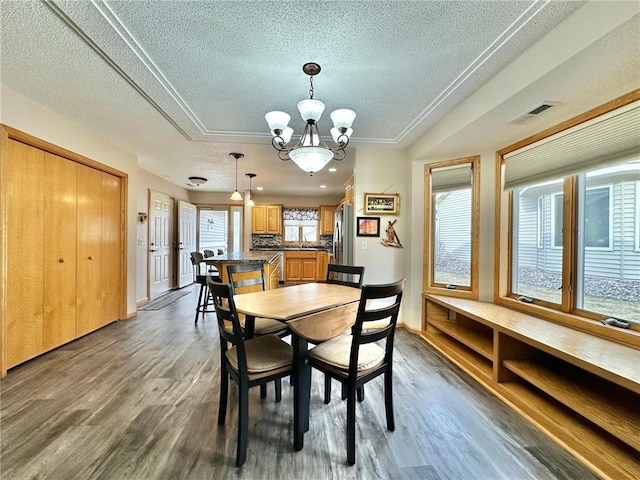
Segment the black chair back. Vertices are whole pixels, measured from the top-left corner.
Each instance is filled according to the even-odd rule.
[[[263,263],[245,263],[243,264],[231,264],[227,265],[227,271],[233,294],[248,293],[254,291],[266,290],[266,281]]]
[[[352,266],[333,264],[328,264],[326,281],[327,283],[343,285],[361,289],[363,282],[364,270],[364,266]]]
[[[360,345],[379,341],[385,339],[385,356],[384,365],[390,366],[392,362],[393,347],[395,331],[405,283],[405,278],[393,283],[376,285],[363,285],[355,324],[352,328],[352,343],[349,374],[354,379],[357,375],[357,370],[359,350]],[[380,322],[384,320],[389,320],[382,327],[366,325],[372,322]]]
[[[237,313],[232,290],[230,285],[214,281],[210,278],[207,278],[207,284],[211,293],[216,314],[219,329],[221,349],[226,352],[229,343],[238,347],[238,355],[239,371],[246,373],[246,361],[243,331]],[[244,364],[244,370],[241,368]]]
[[[204,257],[205,258],[213,257],[216,254],[211,250],[205,249],[204,251],[203,249]]]
[[[203,255],[199,252],[191,252],[190,255],[190,259],[193,266],[194,274],[196,277],[200,275],[201,275],[201,270],[200,268],[204,259]]]

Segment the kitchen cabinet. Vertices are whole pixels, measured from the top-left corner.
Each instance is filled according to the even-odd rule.
[[[124,245],[124,220],[122,206],[122,178],[98,169],[94,162],[5,126],[0,129],[5,136],[5,147],[0,158],[2,187],[1,192],[7,215],[1,220],[6,236],[1,245],[5,278],[0,295],[5,299],[0,317],[0,336],[4,337],[5,355],[0,357],[0,375],[5,375],[8,369],[122,317],[125,287],[122,272]]]
[[[319,251],[317,258],[317,270],[316,277],[317,281],[325,281],[327,276],[329,253],[326,251]]]
[[[273,204],[256,204],[252,209],[252,234],[281,234],[282,230],[282,206]]]
[[[326,279],[326,275],[328,260],[328,251],[293,250],[284,251],[285,258],[285,282],[292,283],[297,283],[323,281]]]
[[[322,205],[319,207],[320,225],[320,235],[334,235],[335,218],[335,207],[333,206]]]

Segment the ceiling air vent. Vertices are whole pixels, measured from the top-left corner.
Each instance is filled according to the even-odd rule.
[[[545,101],[535,106],[524,113],[519,115],[513,119],[506,123],[511,124],[519,124],[523,123],[533,117],[540,114],[557,105],[557,102],[553,102]]]

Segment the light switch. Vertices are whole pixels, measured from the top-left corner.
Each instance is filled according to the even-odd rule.
[[[142,238],[138,238],[138,246],[144,246],[145,244],[145,240]]]
[[[362,240],[364,241],[362,241],[361,249],[363,250],[367,250],[367,241]]]

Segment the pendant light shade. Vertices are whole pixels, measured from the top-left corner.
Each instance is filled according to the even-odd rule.
[[[236,177],[235,190],[231,196],[230,199],[234,201],[241,201],[242,197],[238,190],[237,184],[238,180],[238,159],[244,157],[244,154],[240,153],[230,153],[229,155],[234,158],[235,158],[236,164]]]
[[[249,197],[246,203],[246,206],[250,207],[254,207],[255,203],[252,197],[252,179],[257,175],[254,173],[247,173],[245,174],[248,178],[249,176],[250,184],[249,193],[248,197]]]

